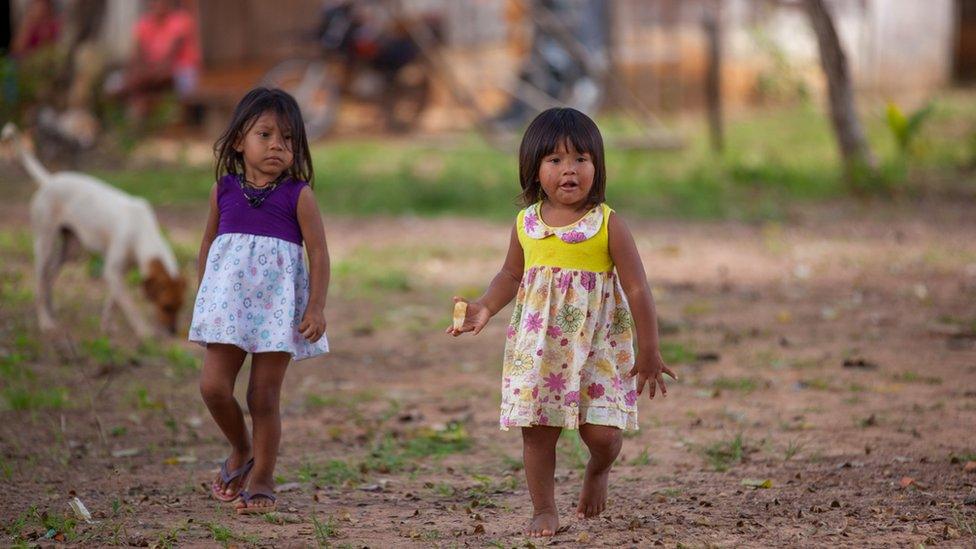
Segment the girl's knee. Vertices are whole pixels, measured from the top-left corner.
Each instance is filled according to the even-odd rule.
[[[600,425],[585,424],[580,426],[580,437],[589,449],[606,452],[614,452],[618,451],[622,445],[622,433],[619,428]]]
[[[205,403],[210,404],[220,403],[234,398],[232,386],[228,387],[225,383],[221,383],[206,379],[201,379],[199,386],[200,393]]]
[[[247,392],[247,398],[248,410],[252,417],[264,417],[273,415],[278,412],[278,406],[279,396],[275,390],[263,389],[252,389]]]

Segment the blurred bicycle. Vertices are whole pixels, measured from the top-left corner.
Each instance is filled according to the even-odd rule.
[[[340,107],[348,98],[370,103],[380,110],[387,129],[396,132],[405,132],[415,127],[429,102],[432,70],[410,30],[417,25],[424,25],[433,36],[440,38],[442,22],[438,15],[429,13],[411,18],[396,12],[383,1],[342,0],[323,7],[314,36],[318,54],[309,58],[294,58],[283,61],[268,71],[262,79],[261,85],[280,88],[292,94],[301,107],[309,140],[326,135],[335,125]]]

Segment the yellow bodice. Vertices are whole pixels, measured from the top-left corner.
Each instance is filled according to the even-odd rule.
[[[540,214],[541,202],[532,205],[520,212],[517,218],[517,228],[518,238],[524,253],[524,266],[525,270],[538,266],[545,266],[594,272],[610,272],[615,267],[610,256],[608,244],[608,221],[613,210],[605,204],[598,205],[573,224],[561,227],[552,227],[545,224]]]

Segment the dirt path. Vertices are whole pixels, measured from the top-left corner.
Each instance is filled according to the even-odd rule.
[[[97,333],[102,287],[85,274],[95,264],[70,268],[58,282],[57,303],[74,345],[74,355],[40,339],[31,307],[30,250],[23,205],[7,205],[0,213],[0,458],[2,543],[51,544],[45,535],[83,545],[211,546],[215,544],[336,547],[527,546],[519,533],[529,509],[521,475],[519,435],[496,430],[505,310],[479,337],[453,340],[439,333],[449,320],[449,295],[479,293],[503,258],[508,228],[488,222],[450,219],[334,220],[328,225],[336,275],[328,313],[333,355],[292,365],[284,395],[284,438],[279,462],[280,514],[242,519],[207,498],[205,487],[226,451],[196,392],[197,347],[174,340],[137,348],[121,325],[106,339]],[[664,321],[666,353],[682,376],[665,399],[641,404],[641,432],[628,437],[611,481],[611,502],[605,517],[585,523],[570,518],[587,454],[574,436],[560,440],[557,494],[565,529],[545,545],[630,546],[973,546],[976,542],[976,473],[963,470],[976,456],[976,222],[962,206],[914,211],[849,207],[819,211],[789,224],[632,222]],[[193,261],[200,212],[165,211],[161,215],[183,261]],[[93,512],[95,523],[75,522],[66,502],[75,494]]]

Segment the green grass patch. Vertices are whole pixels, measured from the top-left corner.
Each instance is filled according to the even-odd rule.
[[[64,387],[30,387],[18,384],[5,387],[0,390],[7,409],[12,410],[58,410],[66,408],[69,402],[68,389]]]
[[[759,389],[767,387],[768,383],[764,379],[753,377],[719,377],[711,382],[711,387],[716,390],[734,391],[746,393],[750,393]]]
[[[23,536],[23,531],[31,525],[35,528],[40,528],[43,533],[41,537],[45,540],[52,540],[57,541],[59,536],[63,536],[63,541],[69,542],[77,538],[76,528],[78,523],[76,519],[71,516],[66,512],[62,513],[52,513],[47,510],[39,511],[36,505],[32,505],[23,513],[4,526],[5,533],[19,543],[23,543],[29,540]]]
[[[625,149],[614,145],[616,138],[634,135],[634,126],[619,114],[610,113],[597,119],[607,141],[608,202],[625,210],[626,215],[700,218],[785,219],[791,202],[834,199],[851,193],[841,179],[840,161],[828,116],[820,104],[807,101],[795,105],[747,112],[726,120],[726,151],[718,156],[709,150],[706,126],[698,120],[681,129],[689,143],[680,151]],[[493,149],[473,132],[453,138],[449,144],[374,138],[337,140],[313,146],[312,155],[319,178],[314,191],[326,214],[370,215],[375,214],[465,215],[511,221],[517,210],[517,158],[512,152]],[[875,102],[861,112],[868,139],[880,161],[880,178],[872,181],[868,191],[896,191],[910,186],[906,179],[932,181],[939,179],[960,181],[973,176],[965,170],[976,158],[976,112],[972,93],[948,92],[933,98],[934,110],[913,141],[912,154],[907,158],[893,139],[883,102]],[[109,182],[161,205],[205,204],[214,179],[210,167],[173,166],[154,170],[130,169],[98,172]],[[11,247],[23,250],[22,236],[14,234]]]
[[[177,547],[179,544],[179,535],[189,530],[189,521],[184,520],[184,521],[158,534],[154,546],[160,549]]]
[[[362,473],[372,472],[391,473],[415,468],[417,460],[426,457],[439,458],[448,455],[467,451],[472,446],[472,440],[461,423],[451,422],[443,429],[439,430],[424,428],[416,430],[408,434],[402,439],[397,439],[389,434],[379,437],[372,447],[370,452],[360,464],[359,468]]]
[[[959,509],[954,506],[952,512],[951,521],[953,525],[962,535],[971,538],[969,539],[976,538],[976,516],[966,512],[960,512]]]
[[[586,465],[589,460],[589,452],[582,440],[577,430],[564,429],[560,435],[557,445],[557,452],[561,455],[563,460],[569,467],[581,470],[585,469]]]
[[[829,379],[818,377],[809,378],[799,381],[800,387],[807,389],[823,391],[832,391],[834,389]]]
[[[98,364],[115,365],[122,365],[129,361],[130,355],[127,351],[116,346],[108,338],[102,337],[81,341],[81,347],[84,353],[94,362]]]
[[[411,288],[410,277],[405,271],[391,267],[378,259],[372,259],[357,253],[354,257],[344,260],[335,262],[332,266],[332,271],[337,286],[347,293],[360,297],[367,297],[387,294],[408,292]]]
[[[221,544],[226,547],[232,544],[230,542],[242,542],[254,545],[258,543],[258,538],[252,535],[235,533],[229,528],[215,522],[203,522],[202,525],[208,530],[213,540]]]
[[[30,359],[24,354],[15,352],[10,354],[0,355],[0,378],[8,382],[27,380],[32,380],[36,377],[30,366],[27,362]]]
[[[919,383],[933,385],[937,385],[942,383],[942,378],[935,376],[927,376],[911,371],[904,371],[896,374],[892,377],[895,381],[907,383]]]
[[[319,485],[334,486],[340,486],[348,482],[356,482],[362,479],[360,471],[346,461],[336,459],[332,459],[324,462],[314,464],[310,462],[306,461],[301,465],[296,474],[297,479],[301,482],[314,482]]]
[[[498,480],[490,476],[477,474],[472,474],[472,478],[476,484],[463,491],[463,496],[469,503],[471,507],[492,508],[499,507],[494,500],[494,496],[501,494],[510,493],[516,489],[520,483],[519,479],[513,475],[505,475],[502,479]]]
[[[472,442],[471,438],[462,424],[455,422],[451,422],[442,430],[424,428],[414,432],[413,437],[406,440],[403,446],[404,453],[407,457],[416,458],[428,456],[443,456],[451,454],[464,452],[471,448]]]
[[[665,363],[670,364],[686,364],[696,360],[696,353],[682,343],[673,341],[662,341],[660,344],[660,352]]]
[[[701,453],[708,463],[710,467],[716,471],[722,472],[726,471],[731,467],[741,463],[744,455],[744,449],[745,443],[741,433],[728,440],[720,440],[701,448]]]
[[[644,447],[640,453],[637,456],[630,460],[628,464],[632,466],[645,466],[649,465],[653,463],[653,459],[650,455],[648,447]]]
[[[165,346],[160,345],[154,341],[142,342],[138,349],[139,353],[145,356],[161,359],[173,375],[181,379],[197,374],[202,368],[201,360],[178,344],[172,344]]]
[[[3,530],[6,535],[11,537],[15,541],[23,541],[21,534],[24,529],[36,513],[36,506],[31,506],[28,510],[14,518],[7,523],[3,525]]]
[[[325,521],[320,521],[314,513],[311,518],[314,532],[317,543],[319,547],[327,547],[331,544],[329,540],[339,535],[337,522],[332,516],[326,517]]]
[[[165,404],[163,401],[152,396],[147,388],[143,386],[138,386],[133,389],[130,394],[130,400],[137,409],[144,410],[161,410],[165,409]]]
[[[790,440],[784,452],[784,461],[789,461],[799,453],[804,447],[806,444],[798,440],[794,439]]]
[[[457,491],[455,487],[449,483],[445,482],[438,482],[434,483],[430,483],[425,486],[435,494],[442,497],[450,497],[454,495]]]
[[[968,451],[960,454],[956,454],[954,453],[950,454],[950,461],[956,462],[956,461],[964,463],[971,461],[976,461],[976,452],[972,451]]]
[[[501,459],[502,465],[503,470],[510,471],[520,471],[524,469],[524,463],[521,457],[513,457],[506,455],[502,455]]]
[[[678,488],[665,488],[656,491],[653,493],[659,494],[663,496],[673,498],[681,496],[684,492]]]
[[[306,409],[332,408],[337,407],[344,407],[348,401],[344,398],[332,395],[325,395],[310,394],[306,395],[304,404]]]
[[[365,389],[350,393],[344,392],[338,392],[331,394],[323,395],[319,395],[312,393],[306,395],[304,404],[307,409],[330,408],[343,408],[354,411],[362,404],[367,404],[376,400],[382,396],[381,392],[375,389]]]
[[[6,307],[15,308],[28,307],[34,302],[34,295],[31,287],[29,281],[25,280],[22,274],[14,272],[10,273],[5,273],[0,270],[0,301]]]
[[[406,459],[400,450],[396,440],[391,435],[385,435],[375,442],[372,447],[370,452],[360,464],[360,469],[364,474],[373,471],[386,474],[397,472],[413,466],[412,462]]]

